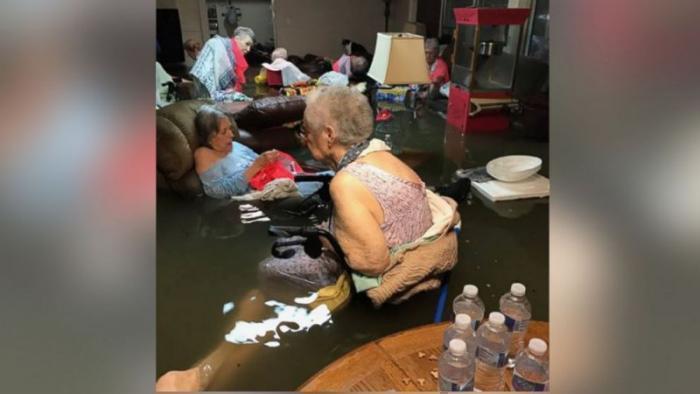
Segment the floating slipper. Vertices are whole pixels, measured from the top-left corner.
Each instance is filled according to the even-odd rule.
[[[239,210],[242,212],[253,212],[258,211],[260,210],[256,207],[252,205],[248,204],[243,204],[239,206]]]
[[[261,218],[249,220],[242,220],[243,225],[244,224],[247,224],[257,222],[266,222],[270,221],[270,218],[266,217],[263,217]]]
[[[242,213],[241,216],[242,219],[253,219],[263,217],[266,215],[261,211],[258,211],[254,212]]]

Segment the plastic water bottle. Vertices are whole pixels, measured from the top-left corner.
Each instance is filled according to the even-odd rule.
[[[476,340],[469,315],[465,314],[458,314],[455,319],[455,323],[448,328],[444,333],[443,346],[443,350],[447,350],[450,342],[453,339],[461,339],[467,344],[467,352],[470,358],[474,358],[476,350]]]
[[[498,312],[491,312],[487,321],[479,327],[476,334],[477,342],[475,384],[476,391],[501,391],[504,386],[504,373],[507,362],[507,354],[510,341],[510,334],[505,324],[505,319],[504,315]]]
[[[500,298],[500,310],[506,317],[506,325],[512,334],[512,337],[508,355],[509,359],[509,366],[513,366],[515,356],[524,348],[524,342],[528,324],[531,318],[531,307],[529,301],[525,296],[526,288],[522,283],[512,283],[511,290]]]
[[[548,391],[549,379],[549,367],[548,362],[544,356],[547,350],[547,346],[546,342],[538,338],[532,338],[528,344],[528,348],[521,352],[516,358],[514,371],[512,379],[512,387],[513,391]]]
[[[459,391],[473,391],[474,385],[474,362],[472,358],[468,356],[465,342],[460,339],[452,339],[447,350],[441,356],[438,363],[438,372],[439,376],[438,383],[438,390],[454,392]]]
[[[474,285],[468,284],[463,287],[462,294],[458,295],[453,302],[453,311],[455,315],[462,313],[464,313],[470,316],[472,323],[472,328],[475,332],[483,319],[485,311],[484,303],[478,295],[478,288]]]

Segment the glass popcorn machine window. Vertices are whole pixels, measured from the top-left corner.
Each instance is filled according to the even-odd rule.
[[[456,32],[455,54],[453,70],[453,82],[473,91],[511,90],[515,79],[515,67],[517,63],[518,51],[522,25],[504,25],[458,24]]]

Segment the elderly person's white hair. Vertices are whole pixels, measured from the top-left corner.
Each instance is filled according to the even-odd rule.
[[[253,30],[251,28],[247,27],[239,26],[234,31],[234,37],[239,37],[246,36],[250,37],[251,41],[255,39],[255,34]]]
[[[435,38],[430,38],[425,40],[424,46],[425,50],[438,51],[439,47],[439,41]]]
[[[279,58],[284,59],[286,60],[288,56],[287,50],[285,48],[279,47],[274,50],[271,54],[271,60],[273,61]]]
[[[367,59],[363,56],[351,56],[351,71],[353,75],[365,75],[369,68],[369,63]]]
[[[348,147],[366,140],[373,133],[373,113],[366,96],[356,90],[347,87],[337,86],[326,86],[315,89],[307,97],[307,110],[312,112],[308,118],[314,130],[321,129],[325,123],[333,125],[337,134],[338,143],[343,146]]]

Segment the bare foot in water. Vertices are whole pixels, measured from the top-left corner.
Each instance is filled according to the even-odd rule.
[[[157,392],[166,391],[200,391],[202,388],[201,379],[198,366],[184,371],[170,371],[161,376],[157,381],[155,387]]]
[[[230,380],[236,369],[249,358],[251,354],[255,351],[255,347],[243,345],[233,346],[229,343],[224,341],[213,351],[189,369],[182,371],[170,371],[161,376],[156,383],[156,392],[177,391],[184,392],[206,390],[215,378],[217,373],[226,380]],[[254,289],[247,293],[237,305],[241,305],[236,314],[235,321],[242,320],[256,321],[264,316],[265,310],[263,302],[265,297],[263,293]],[[257,299],[261,301],[251,302],[251,299]]]

